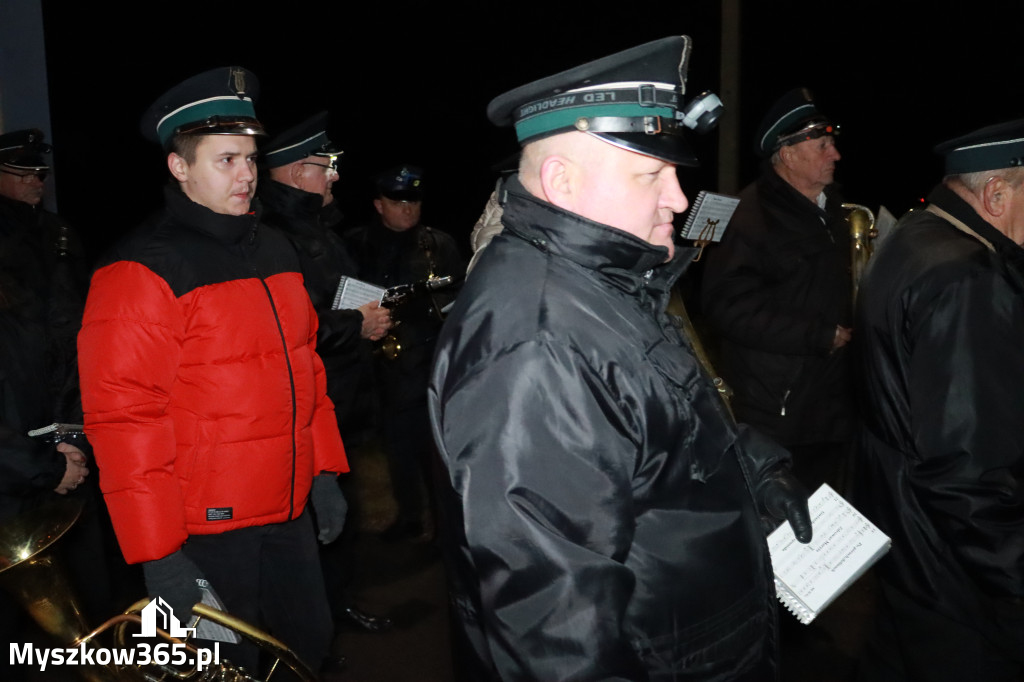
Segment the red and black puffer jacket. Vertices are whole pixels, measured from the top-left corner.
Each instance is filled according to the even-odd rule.
[[[294,250],[282,235],[259,224],[258,211],[242,216],[220,215],[194,203],[175,187],[167,190],[165,209],[128,236],[94,274],[78,343],[83,407],[88,437],[95,449],[101,485],[124,556],[129,563],[158,559],[178,549],[188,536],[293,520],[304,510],[313,476],[321,471],[344,473],[348,468],[331,403],[327,397],[323,366],[315,351],[317,319],[305,289]]]

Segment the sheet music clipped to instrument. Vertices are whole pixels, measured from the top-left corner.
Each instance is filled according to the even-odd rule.
[[[707,243],[720,241],[731,218],[740,201],[738,198],[706,191],[701,191],[694,201],[680,234],[681,238]]]

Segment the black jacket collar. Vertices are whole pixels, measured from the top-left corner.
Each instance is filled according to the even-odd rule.
[[[291,233],[311,237],[319,237],[323,229],[334,229],[344,220],[336,200],[324,207],[322,195],[305,191],[274,180],[268,180],[259,185],[257,196],[263,209],[262,218],[265,223]]]
[[[514,175],[505,182],[503,224],[510,233],[553,255],[564,258],[606,278],[619,288],[631,293],[644,289],[665,293],[689,265],[698,249],[677,247],[673,259],[666,264],[667,248],[653,245],[627,232],[593,221],[563,210],[533,196],[522,185]]]
[[[262,204],[268,212],[273,212],[288,216],[300,217],[305,220],[316,220],[320,213],[323,199],[321,195],[308,192],[274,180],[269,180],[260,184],[258,195]]]
[[[170,184],[165,189],[165,203],[167,211],[174,220],[227,244],[237,244],[248,238],[256,239],[260,208],[258,202],[254,200],[249,213],[239,216],[219,214],[193,201],[183,193],[177,184]]]
[[[29,226],[35,224],[40,208],[24,202],[14,200],[4,196],[0,196],[0,218],[11,221],[12,225]]]
[[[835,206],[834,185],[830,185],[823,190],[826,197],[826,209],[824,210],[815,202],[810,200],[780,176],[770,162],[765,162],[762,171],[761,184],[770,190],[767,194],[762,191],[762,198],[768,197],[769,201],[773,198],[786,206],[788,210],[805,213],[810,213],[824,219],[829,215],[827,209]]]
[[[928,201],[934,204],[965,224],[979,236],[988,241],[999,254],[1013,259],[1019,266],[1024,260],[1024,250],[1009,238],[978,215],[974,208],[949,187],[939,184],[928,194]]]

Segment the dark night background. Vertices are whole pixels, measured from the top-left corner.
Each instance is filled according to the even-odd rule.
[[[424,222],[451,232],[468,251],[467,236],[497,177],[490,167],[515,150],[513,131],[491,127],[484,112],[488,101],[508,88],[646,41],[684,32],[694,38],[688,92],[719,88],[720,6],[716,0],[645,3],[524,3],[284,2],[255,4],[213,0],[144,6],[128,17],[103,4],[43,1],[59,209],[97,250],[156,208],[167,173],[161,152],[138,135],[138,118],[153,99],[178,81],[209,68],[239,63],[258,74],[262,86],[256,112],[272,134],[324,108],[332,113],[330,137],[345,150],[335,194],[351,226],[372,218],[370,176],[394,163],[411,162],[427,169]],[[839,144],[843,157],[837,175],[848,199],[875,209],[882,203],[899,217],[939,179],[941,166],[930,150],[935,143],[985,125],[1023,115],[1019,87],[1021,71],[1020,40],[1024,3],[910,2],[872,0],[837,2],[765,1],[742,3],[740,112],[741,188],[757,174],[750,141],[763,113],[776,97],[793,86],[809,86],[822,109],[843,126]],[[694,142],[704,167],[680,175],[686,194],[716,188],[717,131]]]

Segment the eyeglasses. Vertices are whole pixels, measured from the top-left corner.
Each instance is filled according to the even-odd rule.
[[[328,176],[338,173],[336,163],[322,164],[314,162],[300,162],[304,165],[310,165],[319,167],[324,169],[324,174]]]
[[[38,178],[38,182],[44,182],[48,174],[48,171],[39,171],[22,173],[0,168],[0,173],[11,175],[20,178],[22,183],[29,184]]]

